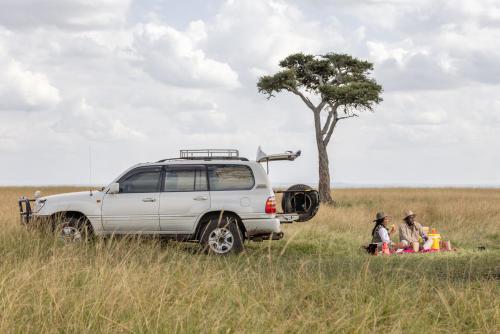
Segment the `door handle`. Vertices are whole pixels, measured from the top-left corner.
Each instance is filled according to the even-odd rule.
[[[192,198],[197,201],[204,201],[208,199],[206,196],[199,196]]]
[[[143,198],[142,201],[145,202],[156,202],[156,199],[152,198]]]

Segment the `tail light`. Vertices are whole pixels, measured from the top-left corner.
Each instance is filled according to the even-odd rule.
[[[272,196],[268,198],[265,205],[265,213],[268,214],[275,214],[276,212],[276,201],[274,196]]]

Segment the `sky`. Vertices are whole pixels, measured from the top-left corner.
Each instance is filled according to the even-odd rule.
[[[137,163],[178,156],[179,149],[200,148],[237,148],[241,155],[254,160],[258,145],[267,153],[301,149],[304,154],[294,162],[271,163],[270,177],[274,184],[317,183],[317,161],[312,112],[295,96],[284,92],[269,100],[256,90],[258,77],[279,71],[278,62],[291,53],[302,52],[316,55],[331,52],[350,54],[375,64],[372,75],[383,87],[383,102],[370,112],[340,122],[329,145],[330,169],[334,184],[362,185],[467,186],[500,186],[500,47],[500,2],[493,0],[296,0],[292,1],[270,0],[187,0],[183,1],[153,0],[0,0],[0,185],[107,184],[125,169]]]

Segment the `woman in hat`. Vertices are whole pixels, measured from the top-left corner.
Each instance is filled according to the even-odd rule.
[[[396,249],[400,248],[404,248],[403,244],[399,242],[391,242],[391,236],[396,230],[396,226],[392,225],[390,230],[387,229],[387,225],[389,224],[390,216],[389,216],[382,212],[378,212],[376,217],[374,221],[375,225],[372,231],[372,245],[377,245],[377,249],[381,249],[383,244],[386,243],[389,248]]]
[[[377,248],[381,249],[383,243],[387,243],[388,246],[392,248],[400,248],[398,244],[393,243],[390,238],[391,234],[393,234],[396,229],[394,225],[388,230],[387,226],[391,218],[383,212],[378,212],[374,221],[375,225],[372,231],[372,244],[377,244]]]

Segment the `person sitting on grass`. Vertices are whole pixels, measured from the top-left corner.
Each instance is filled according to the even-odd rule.
[[[382,249],[382,244],[386,242],[389,247],[394,247],[394,245],[390,238],[391,234],[395,233],[395,226],[393,225],[389,231],[387,227],[390,217],[383,212],[378,212],[374,221],[375,225],[372,231],[372,244],[376,244],[378,249]]]
[[[424,242],[423,249],[430,249],[429,241],[431,244],[432,242],[425,233],[421,224],[415,221],[416,214],[410,210],[404,213],[404,224],[400,224],[399,229],[399,233],[400,241],[404,246],[406,248],[411,248],[413,243],[419,243],[419,237],[421,237]]]

